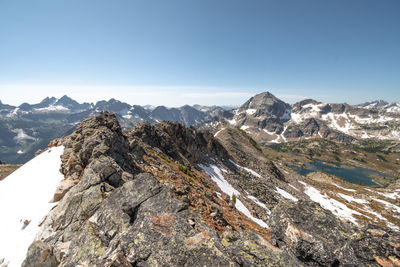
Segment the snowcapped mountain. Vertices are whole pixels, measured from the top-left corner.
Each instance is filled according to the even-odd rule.
[[[95,104],[85,103],[81,104],[67,96],[64,96],[59,99],[52,97],[48,97],[36,104],[32,104],[24,103],[17,107],[4,104],[0,102],[0,159],[10,163],[22,163],[32,158],[34,154],[37,150],[42,149],[53,139],[64,136],[72,132],[78,123],[87,117],[102,111],[110,111],[116,113],[120,121],[124,128],[129,128],[138,123],[145,122],[155,123],[162,120],[176,121],[189,126],[200,123],[212,116],[217,116],[216,108],[210,109],[210,112],[206,111],[202,111],[188,105],[178,108],[169,108],[162,106],[150,108],[151,109],[136,105],[131,105],[115,99],[111,99],[107,101],[100,101]]]
[[[366,103],[364,107],[345,104],[334,104],[324,103],[309,99],[298,102],[291,106],[267,92],[255,96],[251,98],[241,107],[233,112],[231,119],[221,120],[224,122],[239,128],[251,134],[254,139],[262,143],[277,143],[312,138],[323,138],[343,142],[352,142],[356,140],[368,139],[372,138],[384,140],[399,140],[400,136],[400,114],[398,110],[399,105],[397,103],[391,104],[381,101],[377,101],[372,103]],[[379,107],[379,110],[371,107]]]
[[[366,102],[358,105],[356,106],[368,109],[378,109],[385,106],[389,104],[387,101],[381,100],[377,100],[370,102]]]
[[[362,103],[364,104],[357,105],[357,107],[360,107],[368,109],[377,110],[383,111],[391,113],[399,113],[400,111],[400,103],[395,102],[389,104],[388,102],[381,100],[377,100],[377,101]]]

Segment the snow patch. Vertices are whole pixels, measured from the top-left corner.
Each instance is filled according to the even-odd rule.
[[[330,123],[330,127],[334,128],[335,129],[344,133],[349,134],[349,132],[352,128],[351,120],[349,118],[346,113],[340,114],[329,113],[321,116],[321,119],[326,121]],[[343,126],[339,124],[344,124]]]
[[[256,111],[256,109],[247,109],[246,112],[248,115],[253,115]]]
[[[237,121],[233,118],[232,120],[228,120],[228,123],[232,125],[236,125],[237,123]]]
[[[399,193],[397,192],[387,193],[389,192],[382,193],[384,192],[376,192],[376,193],[385,197],[390,198],[395,200],[399,197]]]
[[[247,197],[256,203],[256,204],[265,209],[268,215],[272,214],[271,213],[271,211],[267,208],[265,204],[259,201],[256,197],[250,195]]]
[[[214,138],[215,137],[222,131],[226,129],[227,128],[223,128],[221,129],[214,134]]]
[[[285,110],[284,114],[280,117],[280,120],[290,120],[291,116],[291,109],[285,109]]]
[[[263,131],[270,135],[274,135],[277,133],[273,132],[269,132],[268,130],[264,129],[263,130]]]
[[[34,109],[34,111],[39,112],[44,112],[53,111],[51,112],[57,111],[61,111],[65,112],[66,111],[70,111],[69,109],[63,106],[59,105],[50,105],[50,106],[42,108],[38,108]]]
[[[269,228],[269,227],[265,222],[260,219],[253,217],[250,212],[239,199],[236,200],[236,204],[235,206],[238,210],[249,218],[253,221],[260,225],[260,226],[265,228]]]
[[[333,183],[333,185],[343,190],[351,192],[355,192],[357,191],[353,189],[345,188],[343,187]]]
[[[329,210],[334,214],[340,218],[343,219],[350,221],[357,225],[356,220],[356,219],[352,216],[356,214],[358,215],[362,215],[362,214],[358,212],[348,208],[346,205],[334,199],[329,198],[326,194],[321,194],[320,191],[313,187],[306,184],[306,183],[299,181],[301,183],[305,185],[305,189],[304,193],[308,195],[310,199],[318,203],[325,209]]]
[[[222,174],[222,172],[226,172],[226,170],[218,166],[214,165],[204,166],[206,165],[199,164],[198,166],[205,171],[218,186],[223,192],[231,197],[234,193],[237,196],[241,195],[240,194],[237,190],[232,187],[225,179]],[[239,211],[258,224],[262,227],[268,228],[268,225],[263,221],[259,219],[252,216],[250,212],[245,206],[239,199],[236,199],[236,207]]]
[[[13,139],[17,141],[18,142],[22,142],[26,140],[35,140],[37,139],[25,133],[23,129],[15,129],[11,131],[17,134]]]
[[[362,199],[358,199],[351,196],[346,195],[341,193],[338,193],[339,196],[349,202],[355,202],[360,204],[364,204],[369,203],[366,200]]]
[[[43,218],[51,209],[56,203],[49,203],[53,196],[59,183],[64,177],[59,171],[61,164],[60,156],[63,154],[64,146],[60,146],[49,149],[25,164],[0,182],[0,214],[2,214],[0,221],[0,259],[5,257],[5,263],[9,262],[8,267],[13,267],[20,266],[25,258],[29,246],[33,241],[39,229],[39,225]]]
[[[291,113],[291,120],[297,124],[301,122],[303,120],[303,116],[301,114],[297,113]]]
[[[298,199],[289,193],[284,190],[277,187],[276,190],[276,192],[283,196],[283,197],[291,200],[295,202],[299,200]]]
[[[222,174],[223,171],[227,172],[222,168],[215,165],[212,165],[206,166],[202,164],[197,165],[202,169],[208,174],[209,174],[211,178],[218,186],[221,190],[223,192],[231,197],[234,193],[237,196],[241,194],[235,189],[227,182]]]
[[[251,174],[256,177],[261,178],[262,178],[262,176],[256,172],[248,168],[242,166],[236,163],[232,160],[228,160],[237,167],[243,169]]]
[[[400,207],[397,206],[391,203],[380,199],[374,198],[372,198],[373,200],[381,203],[385,205],[387,207],[385,208],[391,209],[391,210],[400,214]]]

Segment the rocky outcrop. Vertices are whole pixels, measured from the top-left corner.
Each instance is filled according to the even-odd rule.
[[[132,157],[129,153],[130,145],[122,133],[121,128],[115,115],[108,112],[102,112],[95,116],[89,118],[80,123],[73,133],[62,140],[58,140],[56,143],[64,145],[65,149],[62,159],[62,164],[61,171],[65,177],[58,188],[53,201],[58,201],[75,185],[79,182],[86,167],[95,161],[91,166],[95,166],[95,171],[105,168],[102,174],[107,181],[114,186],[120,185],[122,181],[128,179],[130,173],[137,171],[137,167]],[[96,167],[100,161],[100,167]]]
[[[51,267],[58,266],[59,263],[53,253],[52,247],[47,244],[47,243],[40,241],[36,241],[31,244],[31,245],[28,250],[28,252],[26,258],[22,264],[22,267],[38,266],[45,267]]]
[[[220,134],[227,136],[221,144],[212,134],[185,127],[179,123],[164,122],[153,125],[141,124],[129,131],[122,131],[115,115],[108,112],[102,112],[80,123],[70,136],[54,141],[51,145],[65,145],[61,170],[65,176],[53,199],[58,202],[43,221],[40,230],[28,251],[23,267],[38,266],[205,266],[378,266],[395,266],[399,260],[400,234],[379,227],[370,225],[361,230],[342,222],[332,214],[313,202],[300,200],[308,197],[291,185],[297,183],[292,176],[283,174],[279,166],[267,160],[252,139],[238,129],[226,129]],[[200,166],[208,166],[225,177],[224,186],[234,186],[240,206],[236,205],[229,195],[221,193],[215,179],[206,174]],[[269,230],[260,225],[260,221],[266,222],[269,216]]]
[[[177,196],[182,192],[203,190],[199,187],[179,189],[177,185],[172,186],[167,183],[162,183],[151,174],[142,172],[139,163],[153,151],[149,144],[160,146],[159,150],[172,155],[173,149],[193,160],[200,160],[210,154],[225,153],[218,149],[219,143],[207,134],[197,133],[193,129],[170,123],[165,123],[154,126],[145,125],[131,132],[122,133],[114,114],[103,112],[86,120],[79,125],[71,136],[56,141],[55,144],[63,144],[65,148],[62,158],[62,170],[66,181],[71,181],[70,187],[58,192],[59,203],[47,216],[34,242],[30,247],[23,266],[191,266],[302,266],[301,262],[286,252],[269,244],[268,240],[242,224],[242,230],[234,230],[223,218],[217,203],[212,204],[215,218],[224,221],[221,226],[215,228],[188,205],[188,201]],[[208,209],[209,200],[197,199]],[[206,153],[202,156],[190,156],[190,151],[200,154]],[[189,151],[184,152],[187,147],[179,148],[182,144],[188,144]],[[208,199],[213,199],[212,195],[207,195]]]
[[[140,141],[157,148],[170,157],[183,163],[188,163],[184,161],[187,159],[193,163],[208,162],[211,157],[220,158],[227,158],[229,157],[225,149],[215,140],[210,132],[201,132],[192,127],[188,128],[179,123],[164,122],[152,125],[148,123],[140,124],[128,133],[128,137],[131,142]]]
[[[342,222],[329,211],[323,209],[316,203],[309,201],[299,201],[278,205],[273,211],[269,222],[271,229],[271,239],[278,247],[287,251],[306,264],[314,266],[399,266],[400,260],[400,234],[388,230],[374,225],[368,225],[362,229],[354,228]]]

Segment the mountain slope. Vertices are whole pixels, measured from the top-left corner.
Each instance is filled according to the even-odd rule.
[[[346,202],[340,202],[329,195],[310,178],[301,177],[286,167],[267,159],[258,146],[246,133],[236,128],[225,128],[214,134],[186,127],[178,123],[165,122],[154,124],[142,123],[127,131],[122,131],[115,115],[103,112],[80,123],[71,135],[53,142],[57,145],[65,147],[61,160],[61,172],[65,176],[53,194],[54,201],[59,201],[46,217],[29,249],[23,266],[145,266],[153,265],[236,266],[305,266],[354,264],[375,266],[397,262],[400,258],[400,252],[396,249],[400,244],[399,232],[382,227],[367,225],[363,228],[364,222],[353,211],[357,208]],[[335,181],[346,189],[349,185]]]

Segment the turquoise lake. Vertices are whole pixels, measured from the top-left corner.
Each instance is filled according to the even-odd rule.
[[[368,186],[380,186],[372,181],[372,177],[377,175],[383,177],[392,177],[389,175],[375,170],[359,167],[344,163],[335,163],[336,166],[332,166],[331,164],[327,164],[321,161],[315,161],[306,163],[305,162],[305,166],[300,167],[296,165],[289,165],[290,168],[294,169],[297,173],[301,175],[305,175],[309,173],[317,171],[321,171],[330,174],[335,175],[351,183],[360,184]]]

